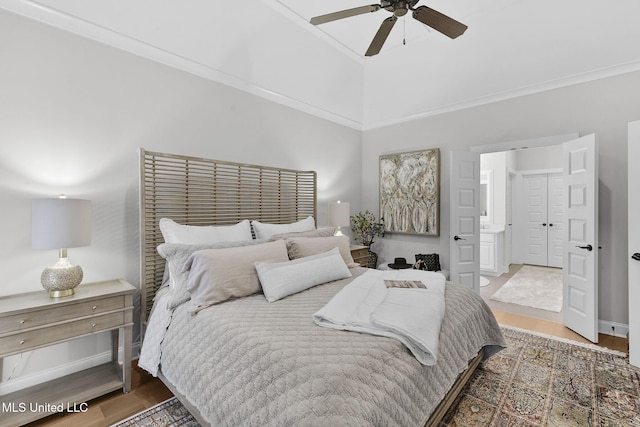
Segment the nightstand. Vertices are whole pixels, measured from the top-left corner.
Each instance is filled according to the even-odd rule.
[[[76,412],[86,407],[84,403],[103,394],[122,388],[125,393],[129,391],[131,386],[132,331],[133,321],[133,296],[136,289],[123,279],[78,285],[73,296],[58,298],[50,298],[47,292],[43,291],[0,297],[0,359],[12,355],[102,332],[111,331],[111,361],[107,363],[5,395],[0,397],[2,404],[0,408],[0,426],[21,425],[57,412]],[[121,338],[123,342],[123,363],[118,365],[118,343]]]
[[[356,263],[360,264],[363,267],[368,267],[368,258],[369,246],[353,245],[350,248],[352,257]]]

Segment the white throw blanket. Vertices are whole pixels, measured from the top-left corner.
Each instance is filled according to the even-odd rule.
[[[442,274],[417,270],[396,270],[390,271],[368,270],[345,287],[313,316],[316,324],[323,327],[360,332],[394,338],[403,343],[413,354],[419,362],[425,365],[435,365],[437,360],[439,336],[445,309],[444,297],[445,279]],[[413,281],[422,282],[427,288],[411,288],[387,287],[384,281]]]

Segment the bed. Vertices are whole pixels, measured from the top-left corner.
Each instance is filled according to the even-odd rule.
[[[459,284],[447,283],[442,294],[446,308],[441,324],[437,362],[430,367],[419,362],[404,345],[394,338],[323,328],[314,323],[313,316],[346,287],[372,272],[348,263],[348,256],[335,249],[331,259],[341,258],[348,267],[348,276],[315,285],[267,302],[267,290],[208,304],[194,304],[201,299],[197,286],[219,279],[211,275],[265,252],[274,257],[285,247],[284,256],[292,257],[292,247],[306,258],[305,250],[333,242],[324,230],[308,223],[317,217],[316,173],[232,163],[140,150],[142,324],[145,332],[140,365],[162,379],[202,425],[272,425],[429,426],[438,424],[478,364],[506,345],[491,311],[479,296]],[[170,218],[183,226],[214,226],[235,233],[247,218],[275,232],[266,239],[252,226],[253,241],[240,243],[165,243],[160,224],[161,218]],[[165,272],[165,265],[175,280],[190,277],[190,292],[178,291]],[[202,259],[216,267],[206,271],[194,289],[194,276]],[[301,232],[287,227],[305,222],[307,230]]]

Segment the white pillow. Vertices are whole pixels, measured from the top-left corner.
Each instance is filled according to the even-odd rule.
[[[310,216],[305,219],[293,223],[285,224],[278,224],[262,223],[258,221],[251,221],[251,224],[255,233],[255,237],[258,239],[268,239],[275,234],[310,231],[315,229],[315,222],[313,217]]]
[[[256,262],[255,266],[264,295],[269,302],[273,302],[285,297],[302,291],[317,285],[340,279],[347,278],[352,276],[337,247],[330,251],[289,261],[273,263],[263,262]]]
[[[207,244],[220,242],[241,241],[252,240],[250,220],[244,220],[234,225],[226,226],[195,226],[179,224],[172,220],[167,218],[162,218],[159,223],[160,229],[163,235],[165,243],[194,244]]]

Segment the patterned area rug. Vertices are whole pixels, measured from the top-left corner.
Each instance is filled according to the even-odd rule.
[[[477,370],[443,419],[442,426],[540,427],[572,426],[581,427],[640,427],[640,371],[630,366],[624,354],[597,347],[535,334],[521,330],[502,326],[503,332],[509,347],[496,355]],[[119,427],[130,426],[184,426],[195,427],[199,425],[177,399],[173,398],[115,425]]]
[[[200,425],[181,403],[179,402],[177,398],[173,397],[131,417],[112,425],[111,427],[127,427],[131,426],[154,427],[176,427],[180,426],[193,427],[199,427]]]
[[[563,280],[562,273],[562,269],[543,267],[528,265],[523,265],[490,299],[502,302],[522,305],[555,312],[560,312],[562,305]]]
[[[443,426],[532,426],[608,426],[640,426],[640,393],[639,370],[630,366],[625,354],[571,341],[556,339],[502,326],[503,332],[509,347],[490,359],[477,370],[444,419]]]

